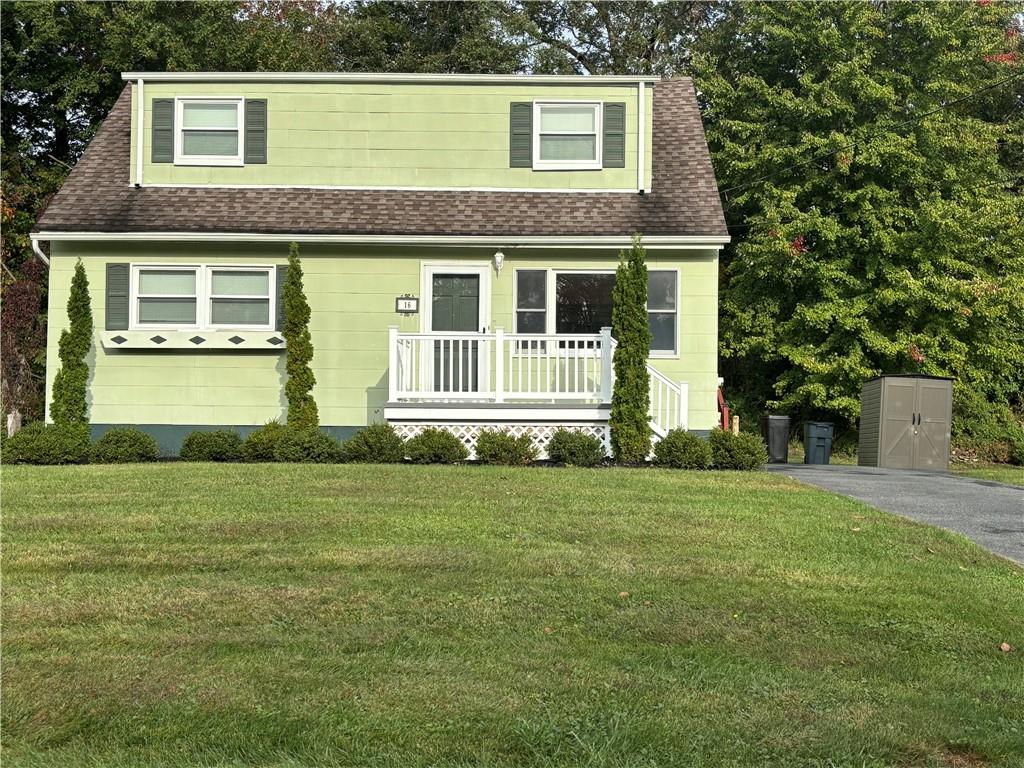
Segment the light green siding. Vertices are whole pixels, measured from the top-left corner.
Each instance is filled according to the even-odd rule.
[[[313,366],[317,381],[315,392],[324,426],[354,426],[380,420],[387,395],[387,327],[396,324],[402,331],[420,331],[420,317],[394,314],[394,298],[404,293],[420,296],[422,263],[490,262],[493,249],[361,248],[322,244],[301,246],[306,288],[312,312],[311,329],[315,351]],[[195,424],[255,425],[283,415],[284,355],[270,352],[104,350],[96,336],[90,355],[89,407],[93,424]],[[670,378],[689,382],[689,428],[708,429],[716,422],[717,350],[717,256],[715,251],[650,251],[649,267],[680,269],[679,357],[651,361]],[[93,313],[99,332],[103,325],[105,265],[109,262],[266,264],[286,261],[287,245],[133,244],[54,242],[52,248],[48,342],[47,402],[58,362],[57,342],[66,322],[65,308],[75,259],[81,255],[89,276]],[[513,331],[513,287],[516,268],[615,268],[614,254],[560,250],[508,249],[502,273],[492,273],[491,324]]]
[[[442,85],[387,83],[375,84],[329,83],[147,83],[144,87],[144,184],[247,184],[270,185],[612,189],[635,189],[637,185],[637,134],[638,88],[634,85],[617,86],[460,84]],[[509,167],[509,109],[511,101],[531,101],[537,99],[580,99],[626,103],[626,167],[590,171],[542,171]],[[175,166],[169,163],[151,164],[152,99],[186,96],[231,96],[268,99],[267,164],[238,167]],[[648,186],[650,182],[651,154],[652,87],[647,85],[645,101],[645,164]],[[133,87],[131,177],[135,181],[136,168],[137,92]]]

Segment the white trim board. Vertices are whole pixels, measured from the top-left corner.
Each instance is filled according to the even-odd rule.
[[[121,73],[122,80],[134,80],[143,79],[152,82],[273,82],[398,83],[442,83],[541,84],[592,85],[629,85],[641,82],[660,82],[662,77],[654,75],[529,75],[403,73],[303,72],[172,72],[130,71]]]
[[[341,185],[300,185],[278,184],[198,184],[176,183],[148,183],[141,185],[129,184],[130,187],[141,186],[148,188],[224,189],[277,189],[310,190],[373,191],[452,192],[458,193],[469,192],[561,193],[598,194],[604,193],[628,194],[639,194],[636,188],[554,188],[532,187],[467,187],[448,186],[444,187],[428,186]]]
[[[398,245],[468,247],[531,247],[581,249],[620,249],[631,245],[632,236],[508,236],[502,235],[482,236],[420,235],[396,234],[380,235],[229,232],[107,232],[42,231],[30,234],[31,241],[132,242],[202,242],[329,243],[392,246]],[[648,250],[720,249],[731,240],[730,236],[700,235],[657,235],[642,238],[642,244]]]

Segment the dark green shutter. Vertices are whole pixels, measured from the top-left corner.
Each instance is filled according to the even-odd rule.
[[[106,265],[105,329],[110,330],[127,330],[129,326],[129,299],[130,265],[126,263],[112,263]]]
[[[267,99],[246,99],[244,107],[245,117],[245,139],[244,162],[248,164],[267,164]]]
[[[275,329],[279,331],[283,330],[284,314],[284,287],[288,269],[288,265],[278,265],[276,269],[276,314]]]
[[[532,167],[533,120],[533,104],[529,102],[512,102],[510,108],[510,167]]]
[[[152,135],[151,139],[153,163],[172,163],[174,159],[174,99],[152,99]]]
[[[603,150],[603,168],[625,168],[625,116],[626,112],[625,103],[603,103],[603,136],[602,140]]]

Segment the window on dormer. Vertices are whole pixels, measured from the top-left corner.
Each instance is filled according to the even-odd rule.
[[[243,165],[243,151],[242,128],[244,124],[243,99],[178,99],[175,124],[178,128],[175,146],[175,163],[180,164],[217,165]]]
[[[545,170],[598,169],[602,168],[601,143],[602,108],[601,102],[534,102],[533,136],[533,169]]]

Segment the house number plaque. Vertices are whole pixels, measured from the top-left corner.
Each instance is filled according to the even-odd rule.
[[[418,313],[419,309],[419,301],[418,297],[408,295],[404,295],[395,298],[395,309],[396,313],[411,314]]]

